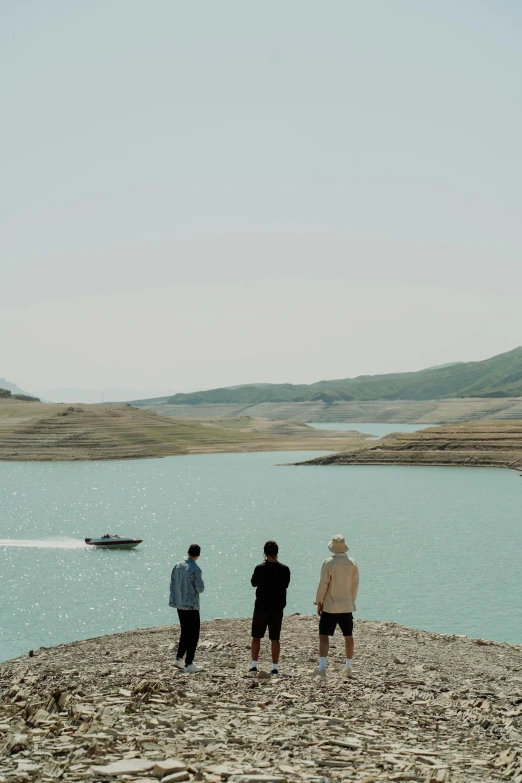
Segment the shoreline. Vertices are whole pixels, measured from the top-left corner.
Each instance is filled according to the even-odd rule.
[[[33,654],[25,653],[0,661],[0,678],[2,674],[2,667],[14,663],[35,658],[39,653],[49,653],[67,648],[92,642],[98,643],[104,640],[120,639],[130,637],[134,634],[140,634],[163,632],[167,630],[176,634],[179,629],[179,621],[163,625],[140,627],[130,629],[126,631],[117,631],[90,637],[52,644],[48,646],[44,645],[29,651]],[[462,639],[479,645],[492,646],[498,645],[519,648],[522,654],[522,642],[517,642],[470,636],[466,634],[428,630],[424,628],[403,625],[394,621],[370,619],[354,616],[354,625],[393,626],[414,633],[423,633],[448,640]],[[240,623],[251,623],[251,616],[227,618],[218,617],[207,620],[201,620],[201,628],[211,626],[215,623],[233,624]],[[289,614],[284,613],[283,624],[292,618],[305,619],[317,621],[316,613],[304,614],[300,612],[293,612]],[[174,609],[172,617],[177,617]],[[340,640],[341,636],[337,633],[336,637]],[[268,639],[268,635],[265,639],[265,645]]]
[[[487,463],[477,463],[469,464],[454,462],[438,462],[434,461],[410,462],[396,462],[371,460],[371,462],[345,460],[344,455],[332,454],[301,462],[293,463],[282,463],[278,466],[365,466],[408,467],[423,467],[427,468],[431,467],[469,469],[490,469],[507,470],[518,472],[522,477],[522,465],[517,467],[509,464]],[[337,459],[342,455],[344,459]],[[328,461],[330,456],[334,459]]]
[[[0,775],[7,781],[50,781],[157,780],[174,781],[310,783],[328,778],[332,781],[464,781],[519,780],[522,773],[522,645],[427,632],[388,622],[355,620],[354,678],[341,679],[344,657],[342,637],[334,637],[325,681],[310,675],[317,663],[317,616],[287,615],[283,623],[281,673],[276,679],[267,674],[248,675],[250,619],[204,621],[196,660],[207,668],[197,675],[186,675],[172,668],[178,633],[175,625],[117,633],[40,650],[0,664]],[[268,670],[268,640],[263,642],[259,666]]]

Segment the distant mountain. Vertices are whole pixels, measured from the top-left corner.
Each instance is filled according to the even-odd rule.
[[[414,372],[368,376],[318,382],[310,385],[274,384],[255,384],[182,394],[162,398],[165,403],[173,404],[232,403],[247,404],[293,402],[316,400],[331,403],[340,400],[421,400],[460,397],[484,397],[497,398],[522,396],[522,346],[510,351],[479,362],[459,362]]]
[[[159,396],[162,392],[158,390],[143,390],[119,388],[93,389],[60,388],[42,391],[40,395],[51,402],[86,403],[115,402],[123,402],[135,399],[139,396],[153,397],[154,395]]]
[[[449,362],[451,363],[446,363],[439,365],[431,366],[425,369],[433,370],[438,369],[442,369],[444,368],[453,366],[457,364],[462,364],[462,362]]]
[[[5,378],[0,378],[0,389],[4,389],[10,391],[14,395],[18,395],[34,396],[23,390],[15,384],[6,380]]]

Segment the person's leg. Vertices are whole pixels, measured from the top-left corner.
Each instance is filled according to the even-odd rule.
[[[326,668],[326,664],[329,648],[329,637],[334,633],[336,625],[336,616],[323,611],[320,618],[319,629],[319,644],[320,660],[317,672],[325,672]]]
[[[272,664],[272,673],[275,674],[279,672],[280,642],[280,637],[283,618],[283,612],[278,612],[276,613],[270,613],[268,620],[269,636],[271,642]]]
[[[339,624],[344,637],[345,643],[346,662],[345,667],[345,676],[351,676],[352,674],[351,669],[354,650],[353,629],[353,616],[350,612],[340,616],[340,620]]]
[[[251,634],[252,638],[251,649],[251,665],[249,671],[257,671],[257,667],[260,653],[261,641],[266,632],[267,624],[267,616],[265,613],[261,613],[254,611],[252,622]]]
[[[177,609],[180,626],[180,635],[177,653],[176,656],[176,660],[180,661],[184,658],[187,651],[187,611]]]
[[[326,659],[328,655],[329,649],[329,636],[325,634],[320,634],[319,639],[319,649],[321,661],[321,665],[324,659],[324,668],[326,665]]]
[[[257,667],[257,663],[259,659],[260,650],[261,644],[261,638],[252,638],[251,649],[252,663],[252,667]]]
[[[354,641],[353,636],[345,636],[345,650],[346,652],[347,666],[349,661],[351,666],[351,661],[353,657],[354,651]]]
[[[198,610],[189,610],[190,620],[189,619],[190,624],[188,630],[187,649],[185,663],[188,666],[193,663],[194,657],[199,639],[200,627],[200,614]]]

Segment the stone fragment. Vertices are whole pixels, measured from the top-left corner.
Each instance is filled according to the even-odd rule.
[[[39,708],[29,721],[35,725],[45,722],[50,716],[50,713],[46,710],[42,708]]]
[[[179,760],[171,758],[169,758],[163,761],[157,762],[153,769],[152,773],[153,777],[162,778],[167,775],[187,770],[187,764]]]
[[[178,781],[187,781],[190,777],[188,771],[181,771],[176,773],[170,774],[163,778],[162,779],[162,783],[178,783]]]
[[[347,738],[343,740],[330,740],[329,743],[331,745],[338,746],[344,748],[357,749],[361,747],[362,743],[360,739],[356,738]]]
[[[128,759],[122,759],[102,766],[94,765],[90,767],[92,774],[105,776],[116,775],[130,774],[149,771],[154,768],[155,762],[147,759],[133,758]]]
[[[28,735],[20,733],[14,733],[8,737],[8,746],[11,753],[14,753],[24,749],[28,742]]]
[[[43,764],[42,771],[42,776],[44,777],[56,779],[60,777],[63,771],[63,767],[53,761],[47,761]]]
[[[59,709],[62,709],[67,703],[71,698],[71,694],[66,691],[63,691],[59,696],[56,702],[58,706]]]
[[[205,767],[205,772],[209,772],[216,775],[231,775],[237,773],[237,764],[235,769],[230,766],[225,764],[215,764],[213,765],[209,765]]]
[[[28,761],[22,760],[18,762],[18,767],[17,772],[31,772],[39,770],[41,765],[37,763],[35,763]]]
[[[278,776],[257,774],[243,774],[241,775],[237,775],[230,779],[238,783],[287,783],[287,778],[282,776]]]

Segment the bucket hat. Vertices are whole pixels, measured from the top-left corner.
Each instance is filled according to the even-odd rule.
[[[328,545],[328,549],[335,554],[341,553],[345,553],[349,548],[346,543],[343,535],[337,534],[339,535],[334,535]]]

